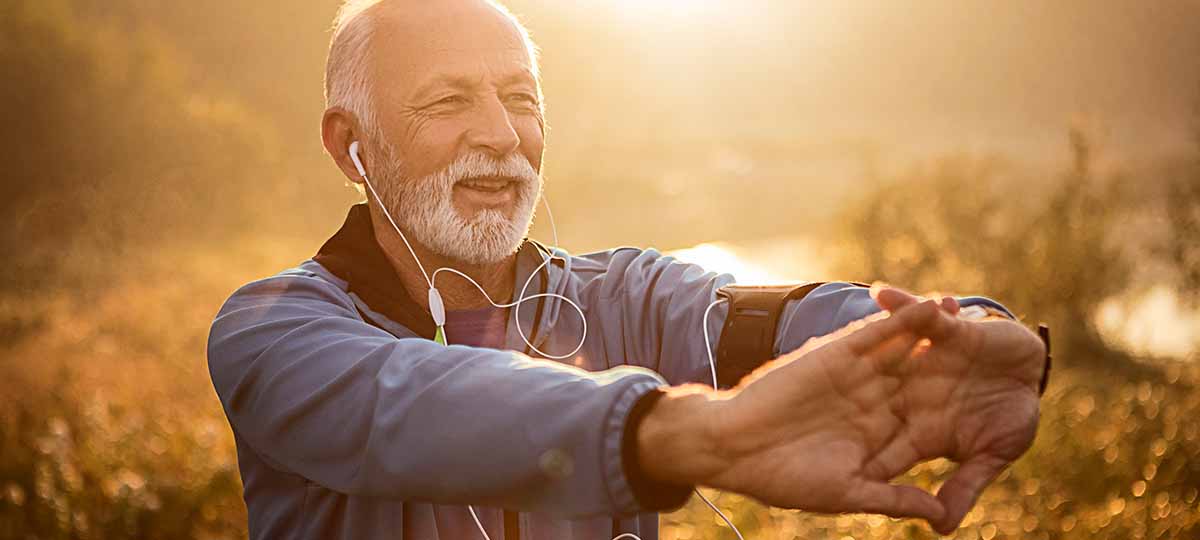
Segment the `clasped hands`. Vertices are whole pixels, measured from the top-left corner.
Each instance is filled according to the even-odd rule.
[[[1007,320],[966,321],[955,317],[959,307],[953,299],[923,300],[895,288],[876,289],[872,291],[883,312],[816,340],[758,369],[733,389],[720,392],[694,385],[671,388],[646,416],[637,434],[640,465],[651,477],[664,482],[706,486],[745,494],[772,506],[824,513],[864,512],[925,519],[939,534],[953,533],[982,492],[1002,470],[1032,446],[1039,415],[1039,387],[1046,350],[1038,337],[1020,324]],[[892,479],[921,462],[943,456],[960,465],[935,495],[914,486],[889,483]]]

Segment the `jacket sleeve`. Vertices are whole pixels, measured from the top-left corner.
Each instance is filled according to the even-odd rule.
[[[712,385],[712,376],[704,339],[705,323],[714,352],[726,313],[726,304],[715,305],[704,322],[704,311],[715,299],[717,289],[735,281],[731,275],[708,272],[698,265],[683,262],[652,249],[623,248],[605,254],[605,272],[585,288],[584,294],[597,313],[596,322],[605,342],[615,342],[621,345],[609,353],[613,362],[639,366],[658,372],[674,385],[691,382]]]
[[[628,366],[594,373],[512,352],[438,344],[420,338],[398,338],[364,322],[347,294],[328,282],[311,275],[287,274],[248,284],[232,295],[215,318],[208,341],[208,362],[213,384],[235,433],[275,467],[339,492],[447,504],[479,504],[577,517],[628,514],[639,511],[621,467],[621,439],[626,417],[636,400],[664,383],[661,377],[648,370]]]
[[[609,316],[620,318],[627,363],[654,369],[673,384],[694,382],[711,385],[714,371],[721,366],[712,366],[705,345],[704,331],[707,327],[709,347],[714,357],[728,310],[726,302],[713,306],[706,320],[703,313],[716,298],[716,290],[735,281],[731,275],[708,272],[695,264],[685,263],[651,250],[627,250],[614,253],[606,280],[618,283],[607,287],[619,289],[618,302],[607,303],[609,309],[619,309],[621,313]],[[878,312],[880,308],[870,296],[868,288],[842,282],[829,282],[815,289],[802,299],[789,301],[781,315],[774,343],[775,356],[794,350],[811,338],[828,334],[854,321]],[[993,307],[1011,315],[1003,306],[988,298],[973,296],[958,299],[963,306],[978,305]]]
[[[810,292],[805,298],[789,301],[781,315],[774,347],[775,356],[781,355],[801,347],[807,340],[834,332],[850,323],[876,313],[881,309],[870,296],[869,288],[842,282],[831,282],[824,284]],[[964,307],[975,305],[997,308],[1011,318],[1015,318],[1004,306],[988,298],[978,296],[958,297],[960,305]]]

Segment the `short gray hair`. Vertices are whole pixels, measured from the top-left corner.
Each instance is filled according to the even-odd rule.
[[[325,95],[326,107],[341,107],[357,116],[362,128],[372,137],[380,134],[372,99],[368,53],[371,39],[377,28],[376,6],[388,0],[345,0],[335,16],[325,74]],[[534,77],[539,79],[538,50],[524,25],[503,5],[493,0],[484,0],[512,21],[520,33],[530,56]]]

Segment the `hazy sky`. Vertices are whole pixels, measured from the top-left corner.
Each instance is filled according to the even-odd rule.
[[[767,234],[777,225],[760,217],[751,228],[738,218],[752,208],[762,217],[786,211],[762,205],[775,200],[807,218],[836,207],[844,193],[860,184],[869,165],[902,171],[917,161],[962,152],[995,154],[1039,169],[1030,179],[1051,178],[1068,163],[1067,128],[1081,122],[1098,138],[1100,160],[1137,161],[1182,154],[1189,147],[1200,100],[1200,0],[1135,1],[1131,0],[939,0],[876,2],[765,0],[509,0],[541,46],[550,131],[547,148],[548,194],[561,210],[559,225],[586,248],[642,239],[652,226],[659,245],[678,246],[696,242],[690,226],[701,221],[714,229],[706,237]],[[329,27],[340,1],[295,2],[290,0],[183,2],[124,0],[113,4],[71,2],[89,18],[106,21],[178,52],[178,70],[198,95],[225,97],[242,105],[244,121],[261,127],[278,157],[271,174],[293,191],[322,193],[321,228],[334,227],[350,194],[319,142],[318,127],[323,107],[322,82]],[[615,212],[641,216],[596,232],[592,223]]]
[[[710,123],[737,124],[739,132],[771,132],[799,139],[870,139],[891,146],[941,151],[954,146],[1036,153],[1060,145],[1065,125],[1082,120],[1106,136],[1116,152],[1137,154],[1176,150],[1187,141],[1193,109],[1200,106],[1200,2],[1189,0],[1153,1],[1054,1],[786,2],[700,1],[687,10],[688,2],[663,0],[617,0],[627,27],[616,31],[617,52],[635,64],[636,81],[649,81],[654,94],[683,98],[664,108],[680,112],[667,117],[694,125],[688,130],[708,131]],[[607,1],[564,2],[556,15],[578,22]],[[535,34],[559,34],[546,17],[533,10],[541,2],[523,2]],[[554,88],[559,82],[556,43],[547,43],[547,87]]]
[[[508,3],[526,22],[543,49],[553,143],[569,149],[576,144],[619,144],[642,137],[659,141],[673,137],[753,137],[802,143],[865,142],[908,154],[966,149],[1016,151],[1032,159],[1060,152],[1066,125],[1083,120],[1107,137],[1107,146],[1120,155],[1151,155],[1177,151],[1188,141],[1192,113],[1200,98],[1200,0],[1058,0],[867,2],[755,0],[512,0]],[[152,17],[198,65],[198,84],[233,85],[293,130],[314,131],[308,146],[318,149],[314,130],[321,110],[321,80],[329,24],[339,2],[330,0],[301,4],[270,0],[261,2],[169,3],[129,0],[140,17]]]

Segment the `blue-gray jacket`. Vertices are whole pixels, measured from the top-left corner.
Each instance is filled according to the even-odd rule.
[[[530,294],[553,292],[571,298],[586,312],[588,336],[576,358],[560,362],[530,357],[513,321],[518,316],[535,346],[554,355],[569,352],[578,342],[582,326],[576,311],[556,300],[528,302],[510,312],[506,350],[439,345],[429,340],[433,330],[429,315],[407,297],[375,241],[366,207],[358,204],[320,253],[297,267],[241,287],[224,304],[213,322],[207,350],[211,378],[235,434],[252,539],[373,539],[440,540],[483,539],[463,504],[475,505],[493,540],[519,527],[520,540],[607,540],[628,531],[646,540],[657,538],[657,512],[681,504],[687,487],[653,486],[669,503],[630,486],[647,484],[622,459],[624,427],[632,406],[643,396],[661,385],[710,381],[700,318],[718,289],[734,280],[650,250],[622,248],[576,257],[558,249],[558,258],[534,279]],[[788,305],[780,321],[775,350],[782,353],[878,310],[865,288],[833,282]],[[520,286],[545,257],[545,247],[527,241],[518,252],[516,283]],[[726,315],[725,304],[714,308],[707,324],[715,346]],[[983,298],[966,298],[963,303],[997,304]]]

